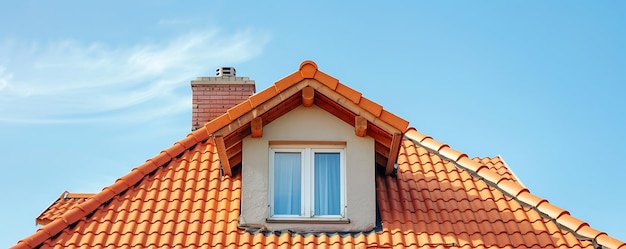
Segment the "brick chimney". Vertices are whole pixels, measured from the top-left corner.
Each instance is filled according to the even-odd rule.
[[[232,67],[221,67],[216,70],[216,77],[199,77],[191,81],[192,95],[192,130],[195,130],[203,126],[207,122],[225,113],[230,108],[242,102],[255,93],[255,82],[247,77],[236,77],[236,70]]]

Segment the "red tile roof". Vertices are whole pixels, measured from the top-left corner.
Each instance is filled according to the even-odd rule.
[[[313,62],[304,62],[297,72],[279,81],[272,88],[251,97],[248,104],[237,107],[201,128],[149,160],[84,202],[74,207],[30,236],[20,241],[14,248],[105,248],[164,248],[178,247],[185,248],[292,248],[500,248],[504,247],[515,248],[593,248],[597,244],[610,248],[626,249],[626,243],[619,241],[573,217],[566,211],[533,194],[521,184],[499,157],[488,159],[473,159],[413,129],[405,130],[407,123],[360,96],[357,91],[345,90],[337,80],[318,71]],[[235,167],[232,176],[221,174],[220,165],[224,158],[219,158],[216,146],[211,136],[261,104],[306,79],[315,79],[351,101],[343,108],[360,111],[366,110],[365,116],[372,115],[368,121],[382,120],[378,125],[405,131],[397,159],[397,176],[387,175],[379,171],[376,177],[377,200],[382,225],[376,230],[362,233],[327,233],[305,234],[266,231],[252,232],[238,228],[242,185],[240,167]]]
[[[66,191],[61,194],[61,195],[55,202],[39,215],[36,219],[36,224],[45,225],[49,223],[55,219],[60,217],[69,210],[75,206],[84,202],[90,197],[95,194],[84,194],[70,193]]]
[[[476,158],[478,157],[471,159],[478,163],[482,164],[486,166],[491,170],[502,176],[504,179],[508,179],[517,182],[521,184],[514,174],[513,173],[508,167],[504,161],[500,156],[495,156],[497,157],[489,158],[490,157],[482,158]]]

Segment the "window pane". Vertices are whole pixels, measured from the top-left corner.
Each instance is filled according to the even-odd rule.
[[[341,190],[340,187],[340,153],[335,152],[333,153],[315,153],[314,157],[315,185],[314,194],[315,192],[315,215],[340,215],[341,206],[340,199]]]
[[[274,156],[274,215],[300,215],[301,209],[301,154],[297,152],[276,152]]]

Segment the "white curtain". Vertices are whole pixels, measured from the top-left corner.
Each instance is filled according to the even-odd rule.
[[[300,215],[301,209],[301,153],[297,152],[276,152],[274,156],[274,215]]]
[[[332,153],[315,153],[314,158],[314,170],[315,178],[314,182],[315,208],[314,212],[316,216],[321,215],[341,215],[340,196],[341,192],[340,185],[340,153]]]

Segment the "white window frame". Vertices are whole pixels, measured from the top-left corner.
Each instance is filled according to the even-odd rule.
[[[335,221],[340,221],[347,220],[346,213],[346,165],[345,146],[337,145],[291,145],[271,146],[269,152],[269,192],[268,205],[269,203],[268,221],[296,221],[300,220]],[[274,156],[276,152],[301,152],[301,208],[300,215],[278,215],[274,214]],[[316,152],[327,153],[339,153],[340,157],[340,215],[318,215],[314,214],[315,206],[315,200],[314,185],[315,181],[314,156]]]

